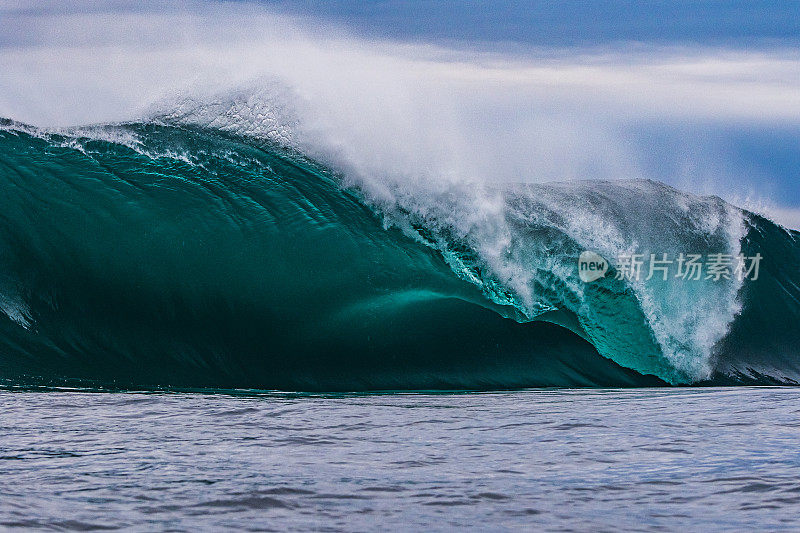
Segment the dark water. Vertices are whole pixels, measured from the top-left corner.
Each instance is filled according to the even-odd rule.
[[[328,396],[49,392],[0,391],[0,526],[61,530],[113,529],[190,531],[199,529],[288,530],[413,530],[470,527],[492,530],[531,528],[553,530],[650,530],[797,529],[800,498],[800,389],[742,387],[721,389],[539,390],[503,393]]]

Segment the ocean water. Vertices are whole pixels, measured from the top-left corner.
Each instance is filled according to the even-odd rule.
[[[402,531],[455,529],[580,531],[743,530],[797,530],[800,499],[800,390],[789,388],[547,389],[476,393],[409,393],[349,395],[308,395],[265,393],[124,393],[10,389],[0,392],[0,527],[48,530],[109,529],[183,531],[230,529],[260,531],[365,531],[380,528]]]

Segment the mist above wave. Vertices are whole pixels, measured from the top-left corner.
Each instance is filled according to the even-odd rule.
[[[29,30],[20,45],[0,47],[0,115],[47,127],[134,120],[151,117],[154,108],[170,113],[181,112],[165,105],[180,100],[206,105],[206,122],[227,130],[231,119],[241,133],[285,136],[288,131],[272,119],[291,111],[290,123],[305,152],[321,153],[353,174],[400,174],[423,181],[537,182],[592,179],[656,179],[690,192],[761,201],[767,211],[777,200],[760,190],[749,168],[733,166],[724,141],[715,140],[706,129],[800,124],[800,62],[794,50],[763,47],[747,51],[686,45],[667,47],[649,44],[587,48],[487,48],[472,42],[457,46],[359,37],[330,23],[312,18],[280,15],[253,4],[192,2],[183,9],[147,6],[132,10],[45,10],[19,15]],[[784,220],[792,220],[793,212],[774,210]],[[262,98],[275,93],[280,86],[281,100]],[[669,143],[651,142],[667,135]]]

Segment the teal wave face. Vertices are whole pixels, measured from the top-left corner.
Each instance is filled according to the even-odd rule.
[[[488,270],[470,241],[413,212],[400,224],[400,211],[378,213],[357,191],[342,188],[335,174],[297,153],[205,129],[149,124],[100,127],[87,134],[51,135],[7,123],[0,134],[0,319],[0,378],[19,384],[71,382],[124,387],[210,387],[296,390],[473,389],[542,386],[629,386],[689,380],[667,357],[644,304],[625,286],[596,284],[589,294],[576,295],[553,274],[558,265],[533,265],[542,313],[535,313],[508,281]],[[532,234],[519,249],[530,260],[542,257],[541,245],[558,257],[574,257],[576,243],[556,221],[532,220],[520,206],[536,195],[518,191],[506,193],[506,201],[518,203],[513,219],[517,231]],[[763,220],[752,219],[748,242],[762,250],[775,249],[774,260],[798,250],[796,237]],[[759,342],[733,357],[727,336],[715,354],[721,370],[710,379],[751,379],[747,358]],[[766,276],[771,291],[781,294],[784,316],[797,317],[797,273],[789,268]],[[797,340],[796,326],[767,346],[780,351],[768,379],[794,379],[797,354],[781,345]],[[760,288],[752,287],[744,313],[732,327],[736,335],[750,337],[749,328],[765,328]]]

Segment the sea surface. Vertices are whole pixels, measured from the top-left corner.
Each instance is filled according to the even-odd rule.
[[[183,531],[220,530],[287,531],[446,530],[450,529],[583,531],[738,530],[797,530],[800,525],[800,390],[792,388],[722,388],[584,389],[539,389],[510,392],[313,395],[241,392],[133,393],[6,389],[0,393],[0,527],[45,530],[81,530],[106,529]]]

